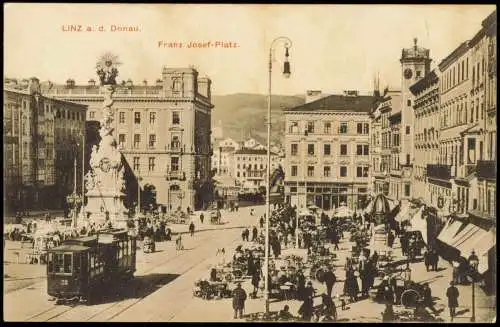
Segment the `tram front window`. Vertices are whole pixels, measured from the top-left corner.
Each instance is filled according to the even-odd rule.
[[[70,253],[54,253],[53,255],[53,260],[51,260],[52,256],[49,256],[49,269],[48,267],[49,272],[53,272],[57,274],[71,274],[72,272],[72,254]]]

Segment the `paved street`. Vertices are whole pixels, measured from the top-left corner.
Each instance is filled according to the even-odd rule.
[[[157,252],[150,254],[143,254],[142,250],[138,249],[136,278],[125,288],[108,292],[98,304],[87,306],[56,305],[50,301],[46,291],[45,265],[16,264],[12,252],[26,252],[13,242],[6,242],[4,263],[5,277],[4,304],[5,320],[10,321],[62,321],[163,322],[168,321],[193,322],[202,320],[208,322],[233,321],[232,314],[231,299],[213,300],[205,300],[193,297],[192,292],[194,280],[208,276],[210,266],[218,260],[215,255],[217,248],[225,247],[228,259],[236,246],[241,243],[241,227],[256,224],[258,217],[265,212],[265,206],[259,206],[252,218],[249,213],[250,208],[241,208],[239,212],[227,213],[223,215],[224,224],[217,226],[207,223],[200,225],[198,213],[192,216],[198,231],[192,239],[189,235],[184,236],[185,251],[176,252],[174,242],[157,243]],[[415,263],[411,265],[412,277],[415,281],[428,281],[436,299],[436,308],[441,311],[440,318],[449,322],[445,291],[451,277],[451,266],[441,259],[439,272],[426,272],[423,263]],[[347,310],[342,311],[337,300],[339,322],[380,322],[383,305],[375,303],[368,298],[349,305]],[[353,245],[346,234],[337,253],[338,260],[334,263],[338,280],[333,289],[333,294],[342,294],[344,274],[343,264]],[[478,286],[476,292],[476,314],[478,322],[490,322],[494,319],[491,308],[495,306],[494,298],[486,296]],[[471,286],[459,286],[460,295],[457,322],[466,322],[470,319],[471,297]],[[246,300],[246,315],[264,311],[265,306],[262,294],[258,298]],[[292,313],[296,314],[300,305],[300,301],[271,302],[270,311],[278,311],[287,303]],[[187,232],[187,225],[172,226],[174,232]],[[324,285],[313,282],[319,296],[324,290]],[[248,279],[243,285],[248,294],[252,288]],[[395,312],[401,312],[405,309],[396,305]],[[320,304],[320,298],[316,297],[315,304]],[[396,246],[396,256],[401,250]],[[203,320],[197,313],[203,313]]]
[[[214,261],[217,248],[224,247],[228,249],[234,248],[235,241],[240,240],[241,228],[234,227],[253,225],[257,223],[258,216],[249,217],[250,208],[241,208],[239,212],[223,213],[223,225],[217,226],[216,230],[206,230],[215,228],[207,220],[200,226],[198,215],[192,216],[199,231],[193,238],[187,235],[182,239],[186,250],[180,252],[176,252],[174,242],[157,243],[157,252],[150,254],[143,254],[142,250],[138,250],[136,278],[128,287],[105,295],[101,303],[90,306],[81,305],[76,307],[57,305],[50,301],[46,291],[46,280],[31,279],[37,282],[21,283],[19,279],[27,275],[34,277],[44,272],[45,266],[9,263],[4,263],[6,273],[17,286],[4,290],[4,303],[5,321],[117,321],[122,320],[133,321],[140,317],[141,321],[155,320],[160,321],[170,320],[193,300],[192,289],[194,280],[203,275],[208,275],[208,269]],[[258,207],[255,215],[264,213],[264,207]],[[173,228],[175,233],[188,226],[183,226],[178,229]],[[6,245],[8,251],[11,245]]]

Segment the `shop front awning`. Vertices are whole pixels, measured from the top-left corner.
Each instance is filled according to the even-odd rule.
[[[363,213],[367,213],[367,214],[372,212],[373,206],[373,200],[370,200],[370,201],[367,206],[363,209]]]
[[[472,247],[478,240],[479,239],[487,233],[486,231],[479,227],[475,225],[473,225],[471,231],[466,235],[457,243],[456,248],[460,251],[461,255],[462,256],[468,258],[468,257],[471,253],[472,249]]]
[[[476,242],[471,245],[471,249],[466,249],[467,252],[462,253],[461,255],[466,258],[470,255],[470,253],[473,249],[479,260],[478,272],[482,274],[488,270],[488,253],[492,248],[496,246],[496,233],[494,229],[490,229],[489,231],[484,231],[480,236],[476,238]]]
[[[450,219],[443,228],[438,236],[438,240],[446,244],[450,244],[462,225],[463,224],[459,221]]]
[[[399,222],[400,222],[411,219],[410,218],[410,203],[403,203],[399,211],[395,217],[395,220]]]
[[[424,207],[421,207],[417,212],[411,219],[410,221],[411,225],[411,230],[414,231],[420,231],[423,240],[425,244],[428,244],[427,239],[427,221],[423,216],[423,211]]]
[[[467,239],[474,233],[476,232],[476,228],[478,227],[472,224],[466,224],[461,231],[457,234],[455,236],[451,241],[449,244],[450,245],[458,250],[458,246],[464,242]]]

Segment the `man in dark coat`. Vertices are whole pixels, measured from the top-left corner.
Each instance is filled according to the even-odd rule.
[[[395,237],[392,231],[389,231],[388,238],[388,245],[391,249],[392,248],[394,241]]]
[[[446,292],[446,295],[448,299],[448,305],[450,312],[451,321],[453,321],[453,319],[456,313],[456,309],[458,306],[458,301],[459,293],[458,289],[454,286],[455,284],[452,280]]]
[[[200,215],[200,220],[201,224],[203,224],[204,218],[204,216],[202,212]]]
[[[257,241],[258,233],[257,227],[254,226],[252,230],[252,240],[253,242]]]
[[[300,308],[299,309],[298,314],[301,315],[302,320],[305,321],[310,322],[314,312],[313,301],[312,301],[308,299],[304,299],[304,300]]]
[[[189,229],[191,236],[194,236],[195,226],[193,222],[192,221],[189,227]]]
[[[431,263],[432,269],[433,271],[437,271],[438,267],[439,257],[439,255],[436,250],[432,250]]]
[[[327,289],[327,294],[330,298],[331,296],[333,287],[337,279],[331,267],[329,267],[329,269],[325,272],[324,277],[324,281],[326,285]]]
[[[431,263],[432,257],[432,252],[430,253],[427,251],[425,251],[423,256],[424,260],[424,262],[426,269],[427,273],[429,271],[429,267]]]
[[[259,222],[261,230],[264,226],[265,221],[263,217],[261,215]]]
[[[337,230],[336,229],[333,233],[332,237],[334,238],[332,240],[334,245],[334,250],[339,250],[339,234]]]
[[[408,247],[409,243],[408,242],[408,238],[406,234],[404,232],[403,234],[400,238],[401,247],[403,255],[406,256],[408,255]]]
[[[260,277],[259,273],[256,271],[254,271],[251,282],[253,287],[254,287],[253,293],[253,297],[256,298],[259,289]]]
[[[241,284],[242,283],[237,283],[237,287],[233,290],[233,303],[234,315],[234,319],[240,318],[241,320],[246,300],[247,299],[247,295],[244,289],[242,289]]]
[[[297,274],[296,286],[297,292],[298,300],[302,300],[304,299],[305,289],[305,276],[304,276],[302,271],[300,269]]]
[[[434,306],[434,301],[433,299],[431,290],[428,283],[427,282],[423,285],[424,287],[422,296],[423,298],[423,303],[424,307],[428,307],[435,315],[437,312],[437,311]]]

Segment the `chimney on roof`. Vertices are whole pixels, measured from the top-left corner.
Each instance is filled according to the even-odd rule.
[[[317,100],[322,98],[323,97],[322,92],[321,90],[307,90],[306,94],[305,103],[309,103]]]
[[[344,96],[349,97],[357,97],[359,95],[359,91],[355,90],[345,90],[344,92]]]
[[[40,83],[38,78],[34,77],[32,77],[29,81],[29,90],[30,94],[40,93]]]

